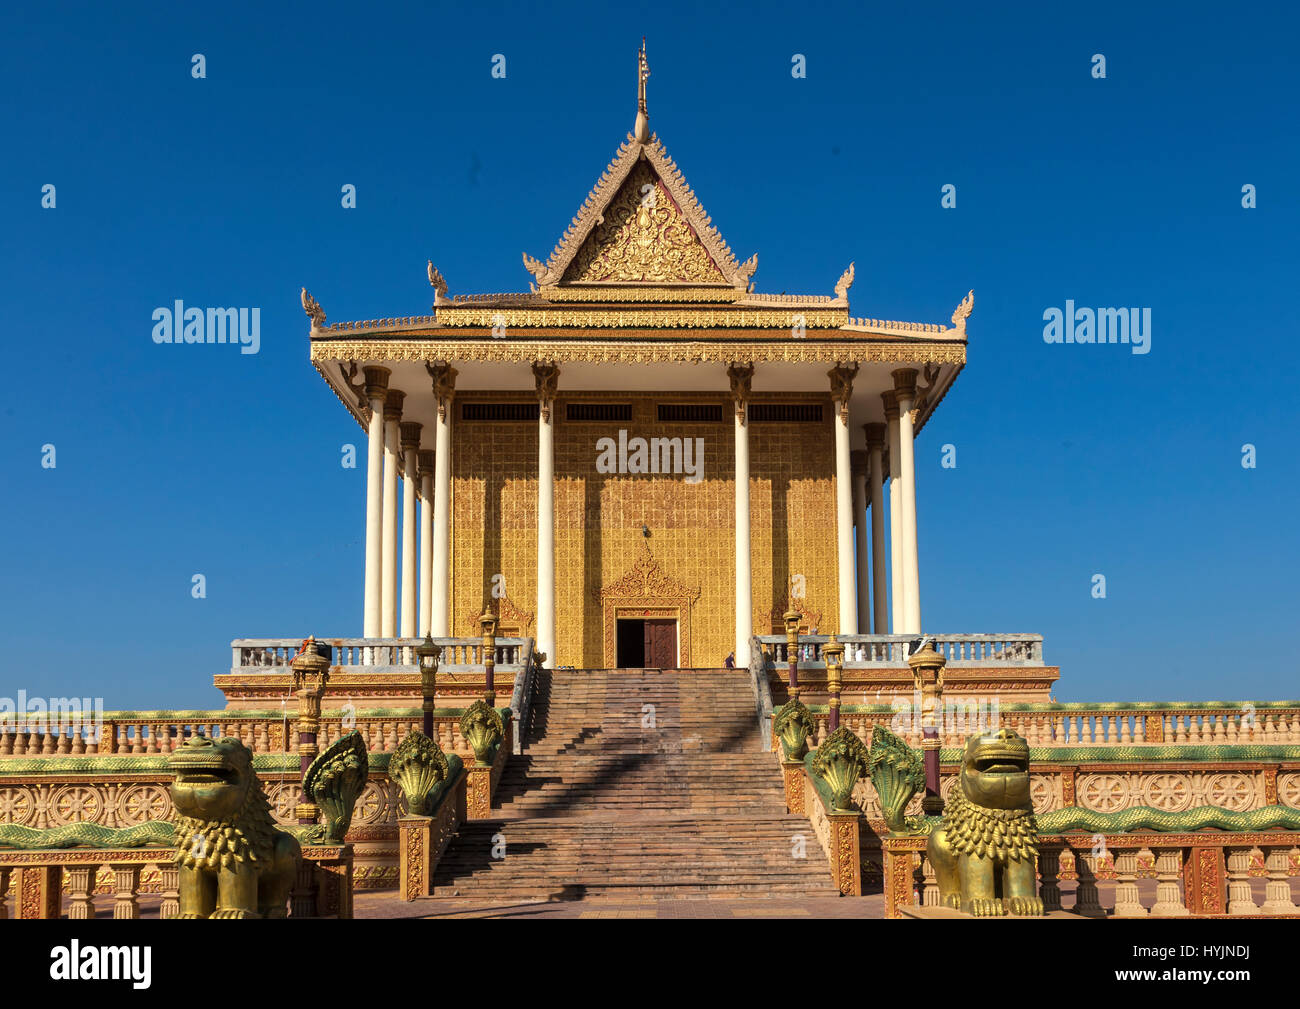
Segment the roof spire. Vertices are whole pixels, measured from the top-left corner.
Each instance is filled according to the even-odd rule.
[[[649,142],[648,114],[646,100],[646,81],[650,75],[646,54],[644,35],[642,43],[638,56],[638,111],[635,124],[635,137],[640,143],[645,144]]]

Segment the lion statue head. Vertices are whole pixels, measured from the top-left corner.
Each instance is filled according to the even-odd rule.
[[[966,798],[977,805],[992,809],[1018,809],[1030,807],[1029,748],[1026,740],[1010,729],[1002,728],[972,735],[966,743],[960,775],[960,787]]]
[[[954,847],[959,851],[975,852],[1003,859],[1019,859],[1036,853],[1036,832],[1030,795],[1029,750],[1027,741],[1011,729],[1001,728],[971,735],[966,744],[959,778],[947,802],[944,818]]]
[[[240,861],[270,861],[278,831],[260,782],[253,770],[251,751],[236,738],[224,737],[216,740],[197,734],[171,755],[169,766],[176,776],[170,791],[177,814],[175,824],[177,863],[186,867],[227,868]]]

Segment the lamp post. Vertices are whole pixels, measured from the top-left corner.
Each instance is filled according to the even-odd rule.
[[[303,642],[301,648],[291,663],[293,692],[298,699],[298,748],[300,756],[300,771],[304,778],[308,769],[318,753],[318,730],[321,716],[322,698],[329,679],[330,661],[318,652],[315,637],[311,636]],[[302,799],[294,810],[298,825],[310,825],[315,823],[319,815],[319,808],[304,788]]]
[[[498,618],[486,609],[479,619],[482,629],[483,639],[482,643],[485,669],[485,701],[489,708],[495,708],[495,702],[496,696],[494,678],[495,660],[495,640],[498,623]]]
[[[798,699],[800,689],[798,685],[798,645],[800,614],[792,608],[784,613],[783,617],[786,629],[789,689],[790,698],[794,700]]]
[[[423,721],[422,732],[426,737],[434,738],[433,721],[433,714],[436,704],[436,679],[442,648],[433,642],[431,635],[427,634],[415,650],[421,685]]]
[[[907,659],[912,670],[915,688],[921,695],[922,744],[926,789],[922,804],[923,811],[928,815],[940,815],[944,809],[939,790],[940,765],[939,754],[941,741],[938,730],[937,719],[943,691],[946,658],[934,648],[932,640],[926,637],[922,647]]]
[[[828,732],[833,733],[838,729],[840,722],[840,694],[842,686],[841,674],[844,645],[838,641],[836,636],[832,635],[829,641],[821,649],[827,668],[827,685],[829,696]]]

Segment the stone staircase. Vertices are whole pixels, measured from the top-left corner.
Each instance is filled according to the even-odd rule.
[[[525,755],[512,757],[496,793],[491,819],[466,822],[440,861],[434,880],[435,895],[504,900],[608,898],[705,898],[835,896],[825,857],[805,817],[785,814],[780,772],[773,758],[761,750],[748,671],[581,670],[540,673],[531,725],[525,728]]]

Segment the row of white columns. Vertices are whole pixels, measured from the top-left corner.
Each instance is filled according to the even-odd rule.
[[[829,372],[835,409],[835,439],[839,633],[919,633],[921,627],[915,501],[915,471],[913,453],[913,416],[917,370],[904,368],[893,371],[895,387],[882,395],[887,423],[866,424],[867,451],[851,452],[849,401],[858,367],[840,367]],[[749,664],[752,627],[752,590],[747,412],[754,367],[732,364],[728,369],[735,408],[735,538],[736,548],[735,625],[735,656],[738,667]],[[887,438],[889,443],[890,565],[885,550],[884,457]],[[870,535],[865,521],[870,504]],[[887,581],[892,580],[892,591],[887,593]]]
[[[437,570],[446,571],[447,552],[444,545],[439,569],[439,540],[449,543],[450,508],[435,508],[434,501],[450,502],[449,410],[440,410],[435,443],[448,449],[442,452],[421,450],[422,424],[400,421],[405,393],[388,388],[389,370],[378,366],[365,368],[365,396],[370,408],[368,428],[363,634],[365,638],[408,638],[431,633],[445,637],[448,620],[446,588],[439,594]],[[401,523],[399,532],[399,478]]]
[[[456,370],[446,365],[428,365],[438,409],[433,452],[420,450],[421,424],[400,421],[404,393],[388,389],[388,368],[365,368],[365,395],[370,407],[367,470],[364,637],[449,636],[451,419]],[[886,424],[866,424],[867,452],[851,452],[848,404],[857,367],[831,370],[835,434],[839,633],[920,633],[920,618],[912,416],[917,374],[915,368],[894,371],[895,388],[882,395]],[[555,364],[537,363],[533,367],[539,401],[538,476],[537,649],[555,663],[554,462],[553,408],[559,373]],[[749,484],[748,406],[753,365],[730,365],[728,371],[735,403],[735,473],[736,665],[748,665],[752,630],[752,585]],[[889,452],[890,543],[888,575],[884,547],[884,453],[887,439]],[[398,476],[402,476],[401,580],[398,576]],[[869,537],[866,522],[868,504],[871,516]],[[417,500],[419,512],[417,561]]]
[[[451,422],[456,370],[444,364],[426,366],[432,380],[437,409],[433,451],[420,450],[422,424],[400,421],[405,393],[388,388],[390,370],[380,367],[365,367],[365,396],[369,405],[363,629],[364,638],[450,636],[450,606]],[[537,648],[553,664],[555,654],[554,461],[552,410],[558,369],[553,365],[534,365],[539,391],[538,574]],[[398,478],[402,480],[400,570],[398,559]]]
[[[851,452],[846,404],[852,377],[832,377],[833,392],[842,391],[845,398],[836,418],[837,525],[840,566],[839,592],[841,633],[921,633],[913,431],[917,370],[904,368],[892,372],[896,387],[882,394],[886,422],[864,425],[867,450]],[[889,462],[889,542],[887,562],[885,545],[884,456],[887,443]]]

